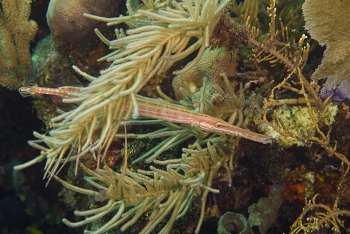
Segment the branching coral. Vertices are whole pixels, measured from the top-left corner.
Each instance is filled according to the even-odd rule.
[[[303,34],[297,43],[295,41],[291,43],[288,39],[285,43],[277,41],[278,31],[276,31],[276,14],[275,1],[271,0],[270,5],[267,9],[270,14],[271,18],[269,38],[260,43],[254,36],[258,35],[254,33],[255,29],[252,27],[252,36],[249,40],[251,44],[255,46],[255,54],[254,56],[257,63],[268,61],[273,67],[277,63],[281,63],[287,67],[287,71],[290,72],[290,76],[293,74],[297,76],[301,81],[315,104],[318,111],[323,112],[326,110],[327,102],[322,102],[314,88],[310,84],[302,73],[302,70],[307,62],[309,50],[309,43],[303,46],[304,42],[307,37]],[[282,39],[284,39],[286,35],[286,29],[281,29]],[[284,83],[285,81],[281,82]]]
[[[3,0],[0,1],[2,9],[0,9],[0,77],[0,83],[5,86],[11,89],[18,89],[20,86],[29,84],[29,79],[32,72],[32,64],[30,54],[30,42],[33,40],[38,27],[35,21],[29,20],[31,0]]]
[[[348,215],[350,211],[338,209],[339,199],[339,193],[349,171],[350,163],[347,157],[343,154],[337,151],[336,143],[332,147],[330,137],[331,125],[328,129],[324,130],[324,125],[329,125],[335,115],[336,109],[329,102],[329,98],[322,102],[317,94],[315,89],[302,74],[302,69],[305,65],[308,52],[308,46],[302,47],[306,36],[302,36],[293,51],[290,51],[291,45],[285,45],[278,43],[272,43],[276,36],[273,29],[271,35],[272,44],[268,45],[262,45],[262,53],[267,53],[266,60],[271,61],[275,58],[286,65],[289,69],[289,73],[284,80],[273,88],[269,97],[264,103],[264,122],[281,135],[285,137],[290,137],[310,144],[316,144],[320,146],[324,149],[328,156],[333,156],[341,161],[341,178],[339,179],[333,204],[333,208],[315,202],[316,195],[306,206],[296,222],[291,227],[293,233],[298,233],[300,232],[307,233],[318,230],[322,227],[331,228],[334,232],[339,233],[343,223],[338,216],[343,215]],[[288,123],[281,120],[277,106],[284,105],[297,105],[304,104],[307,111],[304,115],[310,119],[309,126],[298,126],[294,132],[286,126]],[[287,90],[302,98],[281,100],[277,100],[276,91],[281,89]],[[271,6],[267,9],[270,11],[272,20],[270,30],[274,28],[274,24],[273,19],[275,15],[274,1],[271,1]],[[251,43],[256,44],[255,39],[251,38]],[[333,113],[330,116],[326,117],[329,113]],[[324,6],[318,6],[317,10]],[[293,78],[298,80],[292,82]],[[319,71],[315,71],[317,76]],[[314,209],[316,214],[312,214]]]
[[[341,233],[341,231],[344,227],[344,222],[339,218],[342,216],[350,216],[350,211],[346,210],[341,210],[335,206],[332,208],[320,203],[316,203],[317,193],[313,198],[307,201],[305,207],[302,212],[298,218],[291,227],[291,234],[300,233],[312,233],[312,232],[324,229],[330,229],[334,233]]]
[[[298,43],[298,47],[294,49],[295,53],[287,53],[292,59],[288,59],[283,56],[285,49],[290,50],[286,47],[279,51],[272,47],[265,47],[264,53],[269,53],[271,57],[276,58],[285,64],[289,69],[290,73],[284,80],[273,88],[269,97],[264,103],[264,121],[283,136],[295,138],[299,140],[304,140],[318,144],[324,148],[330,156],[335,156],[347,165],[347,172],[349,169],[350,163],[344,155],[336,152],[336,149],[330,146],[329,138],[330,128],[326,134],[322,131],[321,132],[320,122],[316,115],[320,115],[325,114],[325,111],[332,108],[327,101],[322,102],[314,89],[302,74],[301,72],[308,54],[308,46],[302,47],[305,36],[302,36]],[[312,132],[308,132],[309,128],[299,128],[300,134],[295,134],[287,130],[281,121],[277,119],[274,123],[268,120],[267,115],[268,111],[277,106],[285,104],[298,104],[301,103],[306,104],[309,116],[312,121],[313,126],[316,136],[314,136]],[[302,96],[302,99],[286,100],[275,100],[275,91],[281,89],[286,89]],[[274,7],[274,1],[271,1],[271,5],[268,9],[271,13],[271,29],[273,29],[274,12],[277,10]],[[297,87],[293,87],[293,85],[289,83],[293,74],[298,78]],[[334,116],[334,110],[330,120],[324,122],[328,125]],[[274,40],[275,36],[271,32],[271,40]],[[251,43],[257,43],[254,39],[250,39]],[[316,111],[312,108],[311,103],[315,105]],[[290,62],[290,60],[294,61],[294,63]],[[278,115],[273,117],[278,118]]]
[[[253,35],[260,36],[267,34],[269,30],[267,22],[270,20],[268,12],[264,10],[270,5],[270,0],[252,0],[250,1],[243,1],[238,4],[237,1],[232,1],[232,3],[229,7],[232,12],[237,16],[237,19],[245,23],[249,28],[254,28]],[[288,33],[295,29],[301,29],[304,24],[304,20],[301,14],[301,6],[304,1],[298,0],[287,0],[283,1],[275,1],[276,8],[280,11],[276,12],[277,26],[278,29],[287,28]],[[297,34],[301,33],[302,32],[297,32]],[[300,35],[296,36],[300,38]]]
[[[112,19],[108,19],[90,15],[91,18],[109,21],[109,26],[125,22],[133,28],[128,30],[126,34],[117,31],[118,40],[108,41],[98,30],[97,33],[101,39],[109,45],[115,51],[104,58],[112,63],[108,69],[104,70],[98,78],[93,77],[75,68],[77,72],[91,82],[89,86],[81,89],[79,93],[75,93],[76,98],[65,99],[65,102],[74,103],[81,103],[76,109],[62,114],[52,119],[53,130],[47,135],[35,133],[39,141],[31,141],[31,145],[41,150],[41,155],[26,164],[15,167],[15,169],[24,168],[46,158],[47,160],[45,177],[51,178],[58,169],[63,159],[67,160],[75,154],[77,159],[91,151],[99,160],[104,155],[119,128],[121,119],[125,118],[124,112],[126,99],[131,99],[134,119],[138,117],[138,111],[135,95],[152,76],[164,71],[177,61],[181,60],[198,49],[197,57],[177,74],[188,70],[198,62],[205,50],[209,45],[209,38],[228,1],[186,1],[181,3],[171,2],[145,1],[145,8],[134,13],[130,8],[128,16]],[[191,38],[197,39],[193,43],[189,44]],[[99,137],[91,137],[95,134],[99,134]]]
[[[204,217],[204,212],[208,191],[218,193],[219,191],[210,187],[213,176],[227,158],[214,146],[207,142],[207,148],[203,148],[198,144],[193,145],[183,150],[184,153],[181,159],[173,159],[165,161],[156,160],[156,164],[166,166],[166,170],[162,170],[151,166],[149,171],[140,170],[136,171],[132,171],[124,166],[121,173],[118,173],[105,166],[104,170],[95,171],[91,170],[82,164],[83,170],[91,176],[86,177],[87,182],[97,189],[98,191],[84,189],[72,185],[58,178],[57,179],[64,185],[73,190],[87,195],[94,196],[96,201],[108,201],[104,206],[94,209],[86,211],[75,211],[75,215],[85,216],[85,220],[75,223],[64,219],[63,222],[72,227],[76,227],[88,224],[109,214],[113,213],[112,218],[102,226],[93,231],[84,231],[87,233],[103,233],[115,227],[120,226],[122,231],[124,231],[136,222],[138,218],[147,212],[151,212],[148,221],[140,233],[149,233],[160,224],[164,225],[163,229],[158,233],[169,233],[175,220],[179,219],[186,213],[195,197],[201,195],[202,207],[196,231],[198,233]],[[163,220],[169,214],[171,215],[165,225]]]

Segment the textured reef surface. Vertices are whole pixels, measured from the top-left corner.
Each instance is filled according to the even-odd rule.
[[[349,167],[350,118],[349,35],[349,1],[309,0],[303,1],[229,0],[137,1],[105,0],[98,4],[94,1],[0,0],[0,36],[0,59],[8,61],[0,66],[0,129],[0,233],[175,233],[350,233],[350,184]]]

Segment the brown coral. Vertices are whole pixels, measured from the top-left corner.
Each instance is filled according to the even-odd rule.
[[[49,6],[47,13],[47,21],[51,31],[54,35],[58,35],[61,39],[68,42],[72,44],[80,43],[93,36],[94,36],[94,28],[99,28],[104,25],[104,23],[84,17],[83,14],[86,13],[92,14],[100,16],[111,17],[112,15],[116,15],[116,11],[119,4],[115,1],[111,0],[105,0],[97,2],[93,0],[51,0]]]

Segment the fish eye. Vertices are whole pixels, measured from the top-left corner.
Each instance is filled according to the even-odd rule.
[[[219,122],[218,122],[214,125],[217,125],[215,126],[219,128],[223,126],[223,124]]]

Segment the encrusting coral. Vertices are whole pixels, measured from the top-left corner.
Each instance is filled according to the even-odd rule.
[[[284,131],[289,133],[291,136],[284,136],[274,130],[271,126],[263,124],[259,125],[260,131],[274,138],[278,144],[284,148],[288,148],[294,145],[300,146],[304,146],[308,143],[306,141],[302,140],[303,134],[299,129],[307,129],[307,134],[310,136],[315,136],[316,132],[316,128],[314,125],[312,117],[310,117],[308,107],[291,106],[293,107],[285,106],[280,106],[275,109],[274,116],[274,120],[271,122],[276,126],[280,126]],[[317,121],[323,126],[331,126],[334,122],[334,118],[338,110],[337,106],[330,106],[323,115],[317,115],[314,106],[312,109],[313,114],[314,114]],[[299,140],[296,136],[300,137]]]
[[[30,42],[33,40],[38,28],[36,22],[32,20],[28,20],[29,18],[31,7],[30,8],[31,2],[30,0],[21,1],[7,0],[1,0],[0,3],[0,55],[0,84],[11,89],[17,89],[24,85],[28,85],[32,70],[32,64],[30,54]]]

